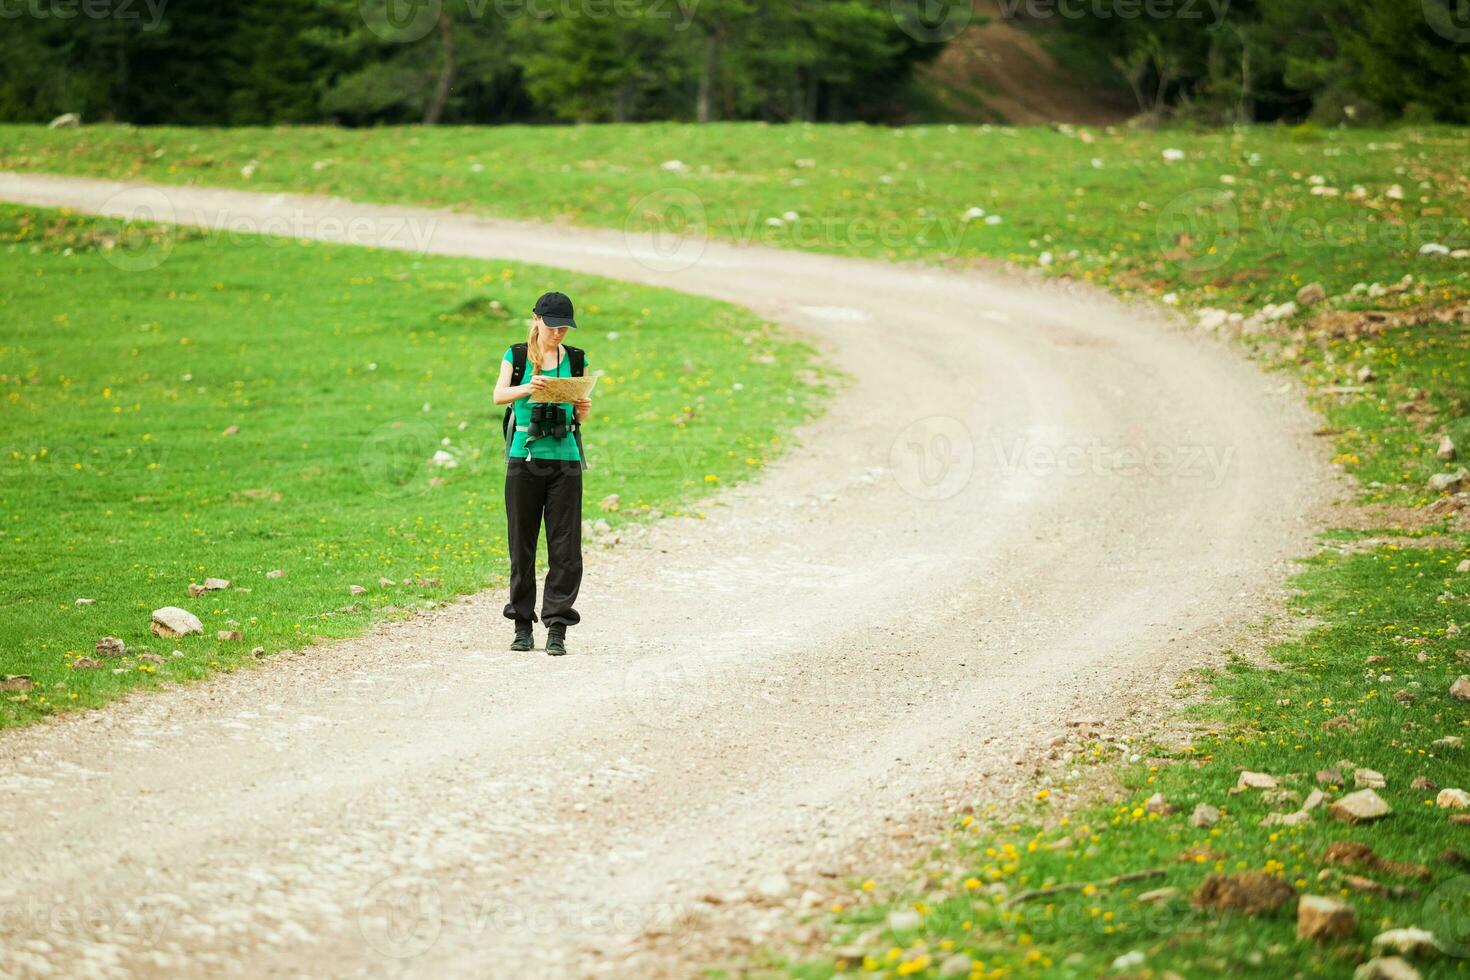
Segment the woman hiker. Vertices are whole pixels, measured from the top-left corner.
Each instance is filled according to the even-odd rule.
[[[511,566],[510,597],[503,614],[516,622],[511,650],[526,651],[534,648],[532,627],[536,594],[535,558],[543,513],[545,517],[548,567],[539,619],[548,627],[546,654],[564,655],[566,626],[581,622],[574,605],[581,583],[582,470],[586,467],[578,426],[590,415],[590,397],[567,403],[533,403],[528,396],[545,387],[546,378],[580,376],[585,372],[585,351],[561,343],[569,328],[576,328],[571,300],[561,292],[546,292],[536,301],[528,341],[505,350],[493,396],[495,404],[506,404],[507,458],[504,492]]]

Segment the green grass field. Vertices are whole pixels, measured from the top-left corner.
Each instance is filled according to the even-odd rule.
[[[458,260],[262,237],[132,229],[56,211],[0,206],[0,458],[6,492],[0,545],[0,675],[29,675],[33,689],[0,692],[0,727],[69,707],[97,705],[126,690],[233,668],[258,647],[274,654],[506,581],[501,413],[490,397],[504,349],[526,337],[526,311],[544,289],[562,288],[582,303],[574,343],[587,349],[590,369],[603,371],[589,428],[584,516],[613,524],[693,509],[716,486],[744,479],[783,449],[786,428],[819,409],[819,389],[794,377],[811,351],[741,309],[676,293],[520,264]],[[150,612],[172,604],[199,615],[206,633],[170,642],[149,636]],[[71,668],[105,634],[164,659],[104,659],[96,669]],[[236,587],[191,598],[189,583],[228,578]],[[793,391],[790,399],[752,399],[754,390]],[[598,502],[615,492],[620,510],[603,513]],[[452,469],[431,462],[441,450],[456,460]],[[217,641],[216,632],[237,629],[241,640]]]
[[[1450,127],[1360,131],[1264,127],[1204,133],[956,126],[898,127],[729,124],[352,130],[313,127],[229,130],[98,126],[52,131],[32,126],[0,126],[0,170],[35,171],[340,195],[356,199],[431,204],[512,217],[561,220],[619,228],[673,227],[721,238],[843,254],[950,261],[1001,259],[1155,296],[1176,291],[1185,305],[1257,306],[1289,299],[1304,281],[1319,280],[1334,294],[1360,281],[1397,281],[1404,273],[1466,289],[1470,261],[1417,255],[1424,243],[1470,249],[1469,131]]]
[[[1330,423],[1323,450],[1361,482],[1363,504],[1394,506],[1357,524],[1400,540],[1350,555],[1325,550],[1297,580],[1298,603],[1324,625],[1272,650],[1280,669],[1265,671],[1233,658],[1228,670],[1202,680],[1212,697],[1197,716],[1207,731],[1188,748],[1137,745],[1137,765],[1097,740],[1082,747],[1076,766],[1126,789],[1126,801],[1112,806],[1051,786],[1025,814],[978,803],[943,854],[918,855],[910,880],[852,881],[851,897],[816,917],[828,939],[803,962],[774,964],[792,975],[936,976],[954,955],[970,957],[968,976],[1044,973],[1066,976],[1350,975],[1379,929],[1398,924],[1435,928],[1449,945],[1470,942],[1467,869],[1440,855],[1451,848],[1470,854],[1470,828],[1451,826],[1413,778],[1470,789],[1470,757],[1432,742],[1470,731],[1470,707],[1446,693],[1470,646],[1451,626],[1470,620],[1470,576],[1454,570],[1470,553],[1463,525],[1425,515],[1428,476],[1459,466],[1470,447],[1470,260],[1420,248],[1470,249],[1470,130],[1414,127],[1381,132],[1270,128],[1206,133],[730,124],[356,131],[305,128],[246,131],[0,128],[0,168],[309,192],[642,230],[655,226],[785,247],[963,265],[1001,260],[1192,308],[1209,306],[1249,314],[1320,281],[1331,298],[1243,339],[1267,367],[1300,375]],[[1322,851],[1331,840],[1368,842],[1381,857],[1426,864],[1427,880],[1356,868],[1383,885],[1416,887],[1416,898],[1349,891],[1360,922],[1353,937],[1321,947],[1294,939],[1291,909],[1254,917],[1193,911],[1187,892],[1212,871],[1262,870],[1304,892],[1342,894]],[[1313,772],[1345,759],[1385,774],[1392,816],[1354,829],[1316,813],[1304,827],[1258,827],[1266,810],[1289,811],[1293,803],[1226,794],[1241,767],[1275,773],[1300,797],[1314,786]],[[999,890],[1094,881],[1161,866],[1162,877],[1001,908]],[[1197,800],[1221,804],[1225,819],[1209,830],[1186,822]],[[1415,963],[1432,976],[1470,973],[1464,954]],[[1140,892],[1165,885],[1185,889],[1176,901],[1140,905]],[[1153,817],[1141,805],[1155,791],[1183,810]],[[1460,445],[1459,462],[1433,458],[1442,433]],[[1400,291],[1350,294],[1355,283],[1396,285],[1412,276]],[[478,289],[443,297],[431,310],[453,309]],[[178,579],[226,573],[189,564]],[[1370,532],[1337,529],[1326,536],[1342,543]],[[1365,315],[1372,310],[1398,319],[1383,330]],[[553,145],[561,162],[529,168]],[[1143,956],[1113,970],[1113,958],[1136,951]],[[54,318],[62,306],[54,300],[36,315]],[[220,411],[207,436],[234,420]],[[1067,835],[1071,849],[1047,847]]]

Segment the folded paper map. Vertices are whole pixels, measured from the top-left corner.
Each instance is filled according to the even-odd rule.
[[[588,397],[596,383],[597,376],[560,378],[546,377],[544,389],[540,392],[533,392],[530,398],[531,402],[550,402],[554,403],[571,402]]]

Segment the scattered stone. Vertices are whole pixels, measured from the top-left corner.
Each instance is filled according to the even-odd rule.
[[[238,434],[240,426],[232,424],[225,429],[222,433],[223,436],[232,436]]]
[[[1296,890],[1291,884],[1281,878],[1258,871],[1249,871],[1234,874],[1216,873],[1209,875],[1194,894],[1192,902],[1199,908],[1230,909],[1250,915],[1276,910],[1296,896]]]
[[[1200,802],[1195,808],[1189,820],[1191,826],[1199,828],[1207,828],[1215,825],[1221,818],[1221,813],[1218,808],[1208,803]]]
[[[1451,825],[1470,826],[1470,814],[1453,813],[1449,815],[1448,820]]]
[[[619,508],[620,504],[620,494],[613,493],[606,496],[600,501],[600,509],[604,511],[616,512]]]
[[[167,638],[178,637],[203,632],[203,626],[200,620],[191,613],[178,607],[169,606],[154,610],[152,614],[151,631],[154,635]]]
[[[791,883],[785,874],[778,872],[773,872],[762,877],[756,884],[756,891],[761,897],[771,900],[778,900],[784,898],[791,890]]]
[[[1137,901],[1146,904],[1155,904],[1173,901],[1181,895],[1181,889],[1172,885],[1146,891],[1137,896]]]
[[[92,658],[80,657],[71,664],[72,669],[95,669],[103,667],[101,662]]]
[[[77,606],[89,606],[95,603],[95,599],[91,598],[77,598],[73,604]]]
[[[1453,441],[1449,435],[1446,434],[1441,436],[1440,441],[1436,450],[1436,459],[1443,461],[1453,461],[1456,456],[1456,447]]]
[[[1317,771],[1316,776],[1317,782],[1327,785],[1343,785],[1343,776],[1340,769],[1334,767]]]
[[[1359,768],[1354,771],[1354,783],[1356,788],[1365,788],[1374,789],[1386,787],[1386,778],[1380,773],[1371,769]]]
[[[919,929],[922,925],[922,916],[916,911],[909,909],[899,909],[889,912],[887,919],[887,923],[890,929],[896,932],[913,931]]]
[[[1145,802],[1145,808],[1147,812],[1163,815],[1168,815],[1177,812],[1180,808],[1175,804],[1169,803],[1165,798],[1162,793],[1156,792]]]
[[[149,652],[144,652],[139,654],[137,658],[139,661],[157,665],[165,664],[165,658],[160,655]]]
[[[266,649],[262,646],[256,646],[250,651],[252,656],[258,659],[264,657],[266,654]]]
[[[415,580],[417,586],[426,588],[431,587],[441,587],[443,584],[442,579],[435,577],[422,577]]]
[[[1112,970],[1121,971],[1131,970],[1140,966],[1146,961],[1147,957],[1143,951],[1135,949],[1116,957],[1111,963]]]
[[[369,590],[359,585],[353,584],[349,586],[349,593],[355,596],[364,594]]]
[[[221,630],[217,632],[217,639],[221,641],[240,641],[244,638],[241,630]]]
[[[1239,775],[1236,789],[1241,790],[1253,788],[1262,789],[1272,789],[1278,786],[1277,780],[1269,774],[1247,771],[1242,771]]]
[[[1425,776],[1420,776],[1411,781],[1411,788],[1420,792],[1427,792],[1437,790],[1437,784]]]
[[[940,967],[939,976],[944,977],[968,977],[972,969],[972,962],[969,956],[961,953],[957,953],[950,956],[944,960]]]
[[[1372,939],[1372,946],[1375,952],[1382,952],[1388,950],[1401,954],[1431,957],[1438,955],[1442,950],[1432,932],[1416,927],[1408,927],[1385,931]]]
[[[1392,811],[1388,804],[1370,787],[1346,795],[1329,806],[1329,813],[1336,819],[1350,823],[1369,822],[1389,815]]]
[[[1320,895],[1302,895],[1298,901],[1297,938],[1320,941],[1346,939],[1356,931],[1357,919],[1352,907],[1338,899]]]
[[[48,125],[48,129],[74,128],[80,125],[80,116],[75,113],[65,113],[53,119]]]
[[[206,590],[202,584],[194,583],[190,582],[187,587],[188,594],[192,598],[198,598],[204,595]]]
[[[31,690],[34,686],[31,675],[19,675],[5,674],[0,680],[0,691],[11,692],[25,692]]]
[[[1460,736],[1448,736],[1435,740],[1432,744],[1433,748],[1444,749],[1459,749],[1463,748],[1463,738]]]
[[[280,569],[274,569],[266,572],[264,576],[270,579],[275,579],[283,577],[285,573]]]
[[[1300,808],[1302,812],[1309,812],[1315,809],[1326,801],[1326,794],[1320,789],[1314,788],[1308,795]]]
[[[105,636],[95,641],[94,652],[101,657],[123,657],[127,652],[126,644],[120,638],[112,636]]]
[[[1357,726],[1351,719],[1344,715],[1339,715],[1322,722],[1320,727],[1325,731],[1342,731],[1353,732],[1357,731]]]
[[[1450,687],[1449,692],[1452,696],[1460,700],[1470,702],[1470,676],[1464,675],[1460,675]]]
[[[1310,307],[1327,299],[1327,292],[1321,283],[1313,282],[1300,288],[1296,295],[1296,301],[1303,308]]]
[[[1408,690],[1400,689],[1393,694],[1394,699],[1405,706],[1413,705],[1416,696]]]
[[[1363,366],[1356,374],[1356,378],[1359,383],[1366,383],[1377,379],[1376,373],[1371,366]]]
[[[232,584],[230,580],[210,577],[212,578],[206,578],[203,584],[204,589],[212,591],[229,589]]]
[[[1418,980],[1421,976],[1418,970],[1402,958],[1390,956],[1391,957],[1375,957],[1359,965],[1354,972],[1352,980]]]
[[[1436,473],[1429,478],[1427,485],[1429,490],[1436,493],[1446,492],[1451,493],[1455,492],[1462,488],[1470,478],[1470,474],[1463,466],[1451,473]]]
[[[1456,570],[1459,573],[1470,573],[1470,559],[1464,559],[1457,565]]]
[[[1445,788],[1436,795],[1436,806],[1443,809],[1461,809],[1470,808],[1470,793],[1458,788]]]
[[[390,587],[397,584],[393,579],[385,577],[379,577],[378,584],[383,587]]]

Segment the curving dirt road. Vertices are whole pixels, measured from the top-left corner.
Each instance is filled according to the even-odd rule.
[[[850,848],[894,819],[969,798],[1078,713],[1109,720],[1156,701],[1184,669],[1210,659],[1249,619],[1279,606],[1290,557],[1305,554],[1336,481],[1309,435],[1318,421],[1286,378],[1267,376],[1226,346],[1094,293],[911,266],[711,243],[670,259],[669,243],[628,241],[624,235],[326,200],[168,187],[168,219],[214,225],[225,214],[249,226],[289,214],[304,234],[340,239],[343,222],[419,221],[431,253],[526,260],[672,287],[742,303],[808,337],[854,379],[759,482],[723,491],[704,519],[668,519],[608,550],[590,549],[570,658],[510,653],[500,593],[477,595],[433,613],[243,673],[0,736],[0,975],[500,975],[687,974],[706,896],[837,875]],[[107,182],[0,174],[0,199],[128,213],[133,198]],[[628,959],[639,941],[669,932],[658,958]]]

